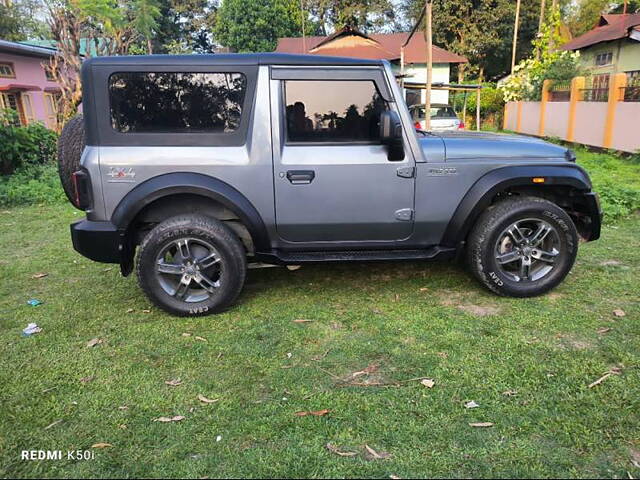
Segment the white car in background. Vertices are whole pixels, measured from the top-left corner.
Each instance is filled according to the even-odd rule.
[[[430,109],[431,127],[431,131],[447,131],[465,129],[464,123],[460,120],[452,107],[444,104],[433,104]],[[425,105],[416,104],[409,107],[409,110],[416,129],[426,130]]]

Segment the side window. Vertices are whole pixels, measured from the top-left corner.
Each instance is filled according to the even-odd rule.
[[[233,132],[239,127],[247,85],[246,76],[241,73],[200,73],[122,72],[112,74],[109,79],[109,88],[111,123],[114,129],[122,133],[226,133]]]
[[[379,114],[388,107],[379,93],[374,82],[366,80],[340,81],[328,80],[324,81],[288,80],[283,83],[286,109],[286,137],[288,142],[356,142],[379,143]]]

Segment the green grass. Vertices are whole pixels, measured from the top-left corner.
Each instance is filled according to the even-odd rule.
[[[387,477],[639,477],[640,471],[631,461],[640,459],[640,274],[640,216],[636,215],[604,228],[602,240],[581,246],[577,264],[565,282],[550,295],[533,299],[498,298],[479,287],[458,265],[438,263],[345,264],[304,267],[296,271],[279,268],[252,270],[238,305],[223,315],[192,319],[173,318],[151,307],[132,278],[120,278],[116,267],[91,262],[72,252],[67,223],[80,216],[69,205],[21,207],[0,212],[0,275],[0,477]],[[95,450],[95,459],[83,461],[20,461],[21,450],[84,450],[101,441],[113,446]],[[28,322],[36,322],[44,331],[30,338],[19,335]],[[614,366],[623,370],[592,389],[587,386]],[[389,459],[367,460],[364,445],[392,455]],[[357,452],[355,457],[341,457],[324,448],[329,441],[342,451]],[[327,416],[294,416],[297,411],[331,409]],[[187,417],[181,422],[161,423],[152,420],[173,414]],[[403,381],[419,377],[434,378],[435,386],[430,390],[416,381]],[[368,375],[350,376],[374,363],[379,369]],[[471,428],[469,422],[494,422],[492,428]],[[220,400],[207,406],[198,401],[197,394]],[[469,410],[462,404],[474,399],[481,407]],[[90,349],[85,345],[92,337],[104,342]],[[32,297],[45,302],[33,308],[25,302]],[[181,378],[181,386],[166,386],[165,380]],[[614,317],[613,309],[624,309],[626,317]],[[349,381],[387,386],[353,386]],[[37,272],[49,273],[42,279],[31,278]]]

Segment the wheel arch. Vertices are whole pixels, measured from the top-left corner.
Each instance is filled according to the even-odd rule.
[[[142,214],[149,211],[149,207],[161,204],[173,197],[199,199],[214,203],[221,206],[236,217],[244,226],[249,233],[253,244],[256,250],[268,249],[269,242],[266,228],[260,214],[251,202],[235,188],[220,179],[202,174],[190,172],[178,172],[160,175],[147,180],[134,188],[122,199],[115,209],[111,217],[111,221],[120,231],[128,233],[129,229],[135,224],[135,220]]]
[[[574,165],[523,165],[502,167],[493,170],[480,177],[464,196],[447,226],[441,244],[447,246],[456,246],[465,241],[471,229],[482,213],[497,200],[505,196],[517,194],[526,194],[550,199],[566,210],[574,220],[581,236],[589,240],[598,239],[600,232],[600,211],[595,196],[591,191],[591,183],[587,174],[581,167]],[[532,178],[544,178],[544,183],[534,183]]]

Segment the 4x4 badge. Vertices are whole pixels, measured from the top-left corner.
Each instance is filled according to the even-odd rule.
[[[134,181],[135,176],[135,172],[133,168],[127,167],[110,167],[107,176],[111,177],[111,181],[110,179],[109,182],[130,182]]]

